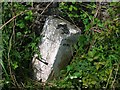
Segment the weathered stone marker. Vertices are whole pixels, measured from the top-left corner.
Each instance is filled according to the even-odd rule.
[[[42,80],[42,82],[44,82],[49,79],[51,79],[58,76],[60,72],[60,70],[64,68],[69,62],[71,58],[73,53],[73,49],[72,46],[77,42],[79,35],[80,37],[81,31],[81,30],[76,27],[72,25],[68,21],[52,17],[53,16],[49,16],[46,21],[44,27],[43,26],[42,38],[41,42],[39,46],[40,54],[42,56],[41,60],[39,60],[37,59],[37,55],[35,55],[32,61],[33,65],[34,74],[34,78],[37,80]]]

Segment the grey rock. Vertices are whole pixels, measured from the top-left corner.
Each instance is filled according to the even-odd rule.
[[[69,22],[65,20],[57,18],[50,16],[49,16],[46,21],[44,25],[43,30],[41,34],[42,35],[42,39],[39,45],[40,54],[42,58],[40,60],[37,58],[38,56],[36,53],[34,57],[33,58],[32,62],[34,73],[34,78],[39,81],[45,82],[54,78],[58,77],[59,74],[61,69],[65,68],[68,64],[69,63],[71,58],[73,54],[73,50],[72,46],[76,43],[81,33],[81,30],[73,25]]]

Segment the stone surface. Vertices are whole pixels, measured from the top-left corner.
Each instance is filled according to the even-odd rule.
[[[34,72],[34,78],[37,80],[41,80],[39,81],[45,82],[45,81],[53,78],[58,76],[60,72],[60,70],[66,67],[70,61],[71,58],[73,54],[73,50],[72,46],[77,42],[78,38],[80,35],[81,34],[81,30],[74,26],[69,22],[65,20],[57,18],[50,16],[49,16],[46,21],[44,25],[42,34],[42,39],[39,45],[39,47],[41,58],[40,60],[36,58],[38,57],[37,54],[33,57],[32,63]]]

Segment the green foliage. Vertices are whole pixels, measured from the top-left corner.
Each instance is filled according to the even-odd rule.
[[[62,88],[71,88],[75,89],[86,88],[96,88],[94,89],[104,88],[108,89],[113,88],[120,88],[120,72],[119,67],[120,63],[120,26],[119,17],[120,9],[119,11],[120,5],[120,3],[109,3],[109,8],[106,10],[109,12],[109,16],[107,19],[103,20],[95,15],[99,13],[95,11],[98,9],[98,8],[96,3],[69,2],[71,3],[61,2],[59,8],[62,12],[62,16],[66,19],[70,21],[77,26],[82,29],[82,34],[79,38],[78,43],[74,46],[75,50],[73,58],[70,64],[66,68],[66,69],[61,71],[61,74],[58,80],[53,80],[53,85],[50,85],[46,86],[45,85],[46,89],[51,89],[50,87],[52,86],[59,89]],[[36,43],[40,40],[40,36],[36,36],[34,31],[32,30],[32,26],[31,24],[34,18],[31,10],[28,10],[28,11],[18,16],[3,28],[2,34],[3,46],[3,52],[2,61],[0,63],[3,69],[4,73],[3,72],[4,82],[6,87],[17,86],[23,86],[28,88],[32,90],[32,89],[41,88],[42,86],[40,82],[35,82],[31,80],[28,79],[31,74],[31,72],[30,63],[34,54],[34,53],[38,52],[37,47],[36,47],[38,43]],[[14,16],[28,9],[28,7],[19,3],[12,3],[4,2],[3,5],[3,19],[2,17],[3,24],[13,17]],[[31,3],[27,3],[27,5],[31,6],[33,4]]]
[[[94,17],[95,12],[94,10],[96,7],[95,3],[91,3],[86,6],[90,11],[90,12],[81,9],[76,6],[81,6],[85,4],[81,3],[77,3],[71,4],[65,3],[61,3],[61,7],[60,5],[61,11],[62,9],[64,13],[63,14],[67,15],[75,21],[76,20],[82,20],[82,21],[84,25],[84,34],[81,35],[77,44],[77,45],[74,46],[76,54],[75,55],[70,65],[68,65],[66,69],[61,72],[61,76],[60,80],[57,81],[57,86],[62,87],[64,87],[73,86],[73,87],[78,89],[79,87],[84,88],[97,88],[95,89],[102,88],[120,88],[119,82],[120,78],[119,73],[120,75],[119,67],[120,63],[120,29],[119,24],[120,26],[119,17],[120,9],[119,11],[120,5],[120,3],[110,3],[110,7],[107,11],[109,12],[109,19],[108,17],[106,21],[101,20],[98,18]],[[76,13],[76,11],[78,11],[81,13]]]
[[[31,70],[30,65],[33,56],[36,51],[37,53],[37,45],[40,39],[40,37],[36,36],[34,31],[32,29],[33,14],[31,10],[29,10],[28,9],[29,8],[24,5],[23,5],[20,3],[10,3],[4,2],[3,5],[3,19],[2,17],[3,24],[16,15],[20,14],[20,13],[25,11],[26,9],[28,11],[20,15],[14,19],[8,24],[3,28],[2,33],[3,47],[3,52],[2,61],[3,59],[2,65],[4,73],[3,76],[5,79],[5,81],[6,87],[10,87],[12,85],[16,86],[16,84],[20,85],[21,83],[22,82],[27,82],[27,78],[30,77],[31,73]],[[27,5],[31,6],[31,3],[27,3]],[[12,78],[12,75],[16,77],[14,78]],[[18,84],[19,82],[20,84]]]

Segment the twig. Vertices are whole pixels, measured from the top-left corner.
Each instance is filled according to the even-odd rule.
[[[93,24],[94,20],[97,16],[99,11],[101,8],[101,4],[99,3],[98,7],[95,13],[93,19],[92,17],[91,26]]]
[[[115,82],[118,72],[119,68],[119,63],[117,66],[115,77],[111,85],[111,87],[112,89]]]
[[[45,11],[53,2],[53,1],[49,3],[43,10],[40,15],[41,16]]]
[[[12,44],[11,46],[12,38],[12,34],[9,41],[8,53],[7,57],[8,55],[8,60],[7,58],[8,62],[8,66],[11,78],[13,80],[14,84],[15,87],[15,84],[14,79],[12,75],[12,71],[10,61],[10,52],[11,48]]]
[[[96,18],[101,7],[100,2],[99,5],[96,11],[96,14],[95,12],[93,19],[92,17],[92,21],[91,18],[88,16],[91,21],[90,23],[92,27],[91,28],[90,30],[94,30],[92,31],[100,33],[102,32],[99,30],[96,29],[98,28],[93,27],[93,23],[95,18]],[[88,51],[90,50],[92,46],[95,42],[95,40],[93,40],[92,43],[91,43],[89,48]],[[84,32],[87,33],[88,33],[88,31]],[[86,13],[86,12],[85,11],[85,13]]]
[[[12,32],[13,41],[15,41],[15,29],[16,23],[16,19],[14,19],[13,22],[13,34]],[[14,80],[13,80],[15,83],[18,88],[19,86],[19,85],[16,79],[15,75],[12,75],[12,76]],[[13,17],[15,14],[16,13],[13,13]]]
[[[108,79],[107,82],[105,89],[107,89],[110,79],[112,74],[113,69],[112,67],[112,71],[111,71]]]
[[[101,30],[96,27],[92,27],[91,30],[95,32],[101,33]]]
[[[80,29],[81,32],[81,29],[77,26],[73,20],[66,11],[65,12],[68,16],[72,22],[75,26],[76,28]],[[60,17],[60,16],[59,15],[59,17]],[[61,18],[62,18],[62,17],[61,16]],[[65,20],[65,19],[64,18],[64,20]]]
[[[1,29],[10,22],[17,17],[26,12],[30,10],[26,10],[22,12],[13,17],[1,26],[0,29]]]
[[[95,15],[94,13],[94,18],[96,18],[101,7],[101,6],[100,2],[99,5],[97,9]]]
[[[9,41],[8,54],[8,64],[9,68],[10,76],[13,82],[14,86],[20,87],[19,86],[19,85],[16,80],[15,76],[12,74],[12,70],[10,60],[10,53],[12,45],[12,39],[15,33],[15,22],[13,21],[13,29],[12,34]],[[8,22],[5,24],[3,25],[5,25],[11,21],[14,20],[14,18],[12,19],[10,19],[9,22]],[[17,14],[16,17],[18,16]],[[11,4],[12,6],[12,3]],[[12,11],[12,10],[11,9],[11,11]],[[12,14],[13,16],[13,13]],[[14,15],[14,17],[15,17],[15,16]]]

